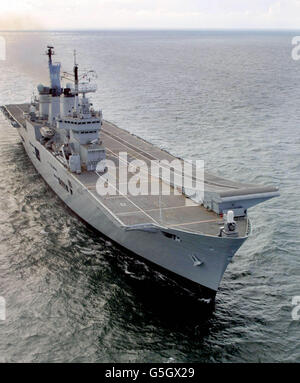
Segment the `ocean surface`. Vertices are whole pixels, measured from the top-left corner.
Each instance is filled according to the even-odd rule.
[[[6,299],[6,321],[0,321],[0,362],[300,362],[300,321],[292,320],[292,298],[300,294],[300,61],[291,60],[291,39],[300,32],[139,32],[108,31],[104,32],[20,32],[0,33],[6,39],[7,59],[0,62],[0,104],[29,102],[37,83],[47,83],[47,58],[43,55],[47,44],[52,44],[65,71],[71,71],[75,48],[81,69],[95,69],[97,73],[98,93],[92,97],[94,106],[103,110],[104,118],[179,156],[188,159],[204,159],[206,169],[228,178],[248,182],[273,184],[280,187],[281,196],[249,210],[254,232],[237,254],[225,273],[214,307],[209,310],[203,301],[197,302],[175,281],[131,256],[88,228],[69,212],[39,176],[24,152],[16,131],[1,115],[0,120],[0,295]]]

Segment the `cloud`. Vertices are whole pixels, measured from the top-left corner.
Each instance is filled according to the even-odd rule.
[[[0,29],[4,29],[5,25],[13,26],[17,29],[37,29],[38,24],[46,29],[102,29],[141,28],[146,29],[156,28],[163,29],[172,28],[176,29],[189,28],[196,29],[221,28],[300,28],[300,0],[183,0],[84,0],[30,0],[11,0],[2,6],[5,15],[5,7],[10,14],[9,22],[0,18]],[[13,20],[12,12],[15,16]]]
[[[37,18],[33,17],[30,15],[26,15],[24,14],[22,15],[14,13],[5,13],[7,14],[0,15],[0,30],[40,30],[44,29],[44,28],[42,24]]]

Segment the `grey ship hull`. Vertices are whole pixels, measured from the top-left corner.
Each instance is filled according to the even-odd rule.
[[[247,219],[241,220],[241,226],[245,234],[237,238],[228,238],[218,237],[216,230],[221,222],[212,222],[216,226],[212,228],[212,233],[204,234],[188,229],[188,224],[176,225],[155,225],[149,226],[135,225],[124,224],[127,219],[131,219],[132,215],[115,214],[114,210],[107,205],[88,184],[84,178],[72,173],[47,149],[36,138],[36,129],[30,121],[24,120],[21,113],[26,107],[18,106],[19,110],[7,106],[5,112],[10,118],[16,121],[16,126],[21,137],[25,150],[36,169],[50,187],[71,210],[95,229],[126,249],[159,266],[199,286],[203,286],[214,294],[218,288],[224,273],[233,256],[247,238],[249,231],[249,224]],[[180,238],[180,242],[173,239]],[[203,220],[199,222],[207,222]]]

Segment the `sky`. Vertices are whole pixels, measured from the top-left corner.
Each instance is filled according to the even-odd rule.
[[[46,30],[79,29],[300,29],[300,0],[0,0],[0,30],[23,30],[42,29]]]

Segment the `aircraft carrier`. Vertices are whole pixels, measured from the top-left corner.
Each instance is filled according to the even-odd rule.
[[[101,111],[94,110],[85,94],[96,91],[92,71],[80,75],[75,52],[73,73],[61,72],[61,64],[53,62],[54,47],[48,47],[47,51],[50,80],[50,85],[37,85],[38,94],[27,104],[2,106],[2,111],[13,127],[18,131],[25,149],[34,166],[47,183],[69,208],[95,229],[126,249],[195,285],[206,296],[214,297],[226,269],[232,258],[250,234],[251,226],[247,214],[248,208],[279,195],[278,187],[247,184],[230,181],[203,171],[201,175],[202,190],[195,189],[192,193],[185,187],[175,182],[177,169],[166,164],[184,161],[103,119]],[[124,186],[133,174],[130,168],[133,161],[136,165],[141,161],[151,170],[151,163],[157,162],[169,170],[169,177],[164,176],[162,172],[140,171],[136,186],[155,184],[159,185],[157,193],[146,192],[132,193],[124,192]],[[103,188],[112,185],[110,194],[99,193],[99,185]],[[193,163],[190,177],[194,182],[198,176]],[[126,168],[125,181],[120,180],[122,167]],[[62,86],[64,80],[70,82]]]

